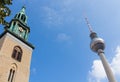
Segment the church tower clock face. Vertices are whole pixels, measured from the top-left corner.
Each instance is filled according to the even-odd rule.
[[[19,27],[19,31],[22,33],[23,32],[23,28],[21,27]]]
[[[23,37],[24,37],[24,33],[25,31],[22,27],[18,27],[18,32],[19,30],[18,35],[18,36]]]
[[[20,26],[18,29],[19,33],[19,36],[22,37],[22,34],[23,30]]]

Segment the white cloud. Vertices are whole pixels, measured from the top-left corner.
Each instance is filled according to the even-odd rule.
[[[113,70],[115,73],[115,74],[120,76],[120,46],[118,46],[116,50],[116,54],[112,61],[111,65],[113,69]]]
[[[102,82],[104,81],[103,80],[107,80],[105,79],[106,77],[106,75],[101,62],[100,60],[94,60],[93,63],[92,67],[90,68],[92,68],[89,72],[89,80],[88,78],[89,82]],[[116,77],[118,77],[120,76],[120,46],[118,46],[116,50],[116,54],[113,58],[111,63],[110,64],[110,65],[112,69],[115,74]],[[107,82],[105,81],[103,82]],[[118,78],[118,79],[119,79],[120,78]]]
[[[99,82],[106,77],[104,69],[100,60],[94,60],[93,64],[92,69],[93,70],[89,71],[89,82]]]

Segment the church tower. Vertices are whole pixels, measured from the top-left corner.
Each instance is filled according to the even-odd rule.
[[[10,26],[6,26],[4,31],[0,36],[0,82],[29,82],[30,68],[30,64],[31,60],[32,52],[34,48],[35,47],[26,40],[28,40],[29,32],[30,34],[30,29],[27,24],[27,17],[25,13],[25,9],[27,8],[23,7],[22,7],[21,11],[15,15],[15,16],[11,21],[9,25]]]

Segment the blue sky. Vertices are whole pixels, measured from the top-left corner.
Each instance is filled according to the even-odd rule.
[[[83,14],[85,13],[88,17],[91,24],[94,30],[94,31],[98,33],[98,36],[102,37],[105,41],[106,45],[105,54],[109,62],[111,67],[113,70],[118,81],[119,82],[120,80],[118,77],[120,77],[120,70],[119,72],[120,66],[120,9],[119,11],[120,5],[120,1],[118,0],[17,0],[13,0],[13,5],[9,7],[11,8],[12,12],[11,16],[6,18],[6,20],[10,21],[14,16],[16,13],[20,11],[21,8],[25,3],[26,7],[26,13],[28,17],[28,25],[30,26],[31,32],[29,38],[29,42],[31,42],[34,46],[35,44],[35,50],[33,51],[31,65],[31,71],[30,78],[29,82],[107,82],[106,76],[102,67],[101,63],[97,54],[92,52],[89,47],[90,42],[89,33]],[[2,32],[3,28],[1,28],[0,31]]]

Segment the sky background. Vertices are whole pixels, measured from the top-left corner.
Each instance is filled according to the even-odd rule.
[[[85,22],[83,14],[86,14],[95,32],[97,32],[98,36],[102,37],[105,41],[106,46],[105,53],[106,57],[108,60],[113,71],[118,82],[120,82],[120,28],[120,1],[118,0],[13,0],[13,5],[10,6],[11,12],[12,10],[11,16],[6,18],[7,21],[10,21],[15,15],[17,13],[20,11],[22,6],[26,4],[26,13],[28,17],[28,25],[30,26],[31,32],[29,38],[29,42],[31,42],[35,47],[35,49],[32,54],[30,78],[29,82],[108,82],[103,68],[99,58],[97,54],[91,51],[89,46],[90,44],[89,31]],[[3,32],[3,27],[2,29],[1,27],[0,32]]]

